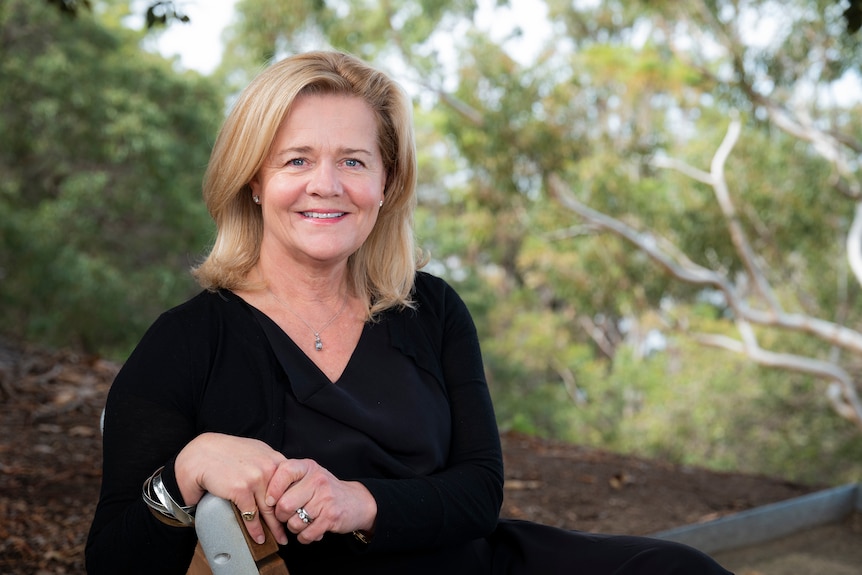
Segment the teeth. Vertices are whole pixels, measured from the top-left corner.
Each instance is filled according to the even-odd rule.
[[[329,219],[341,217],[345,214],[344,212],[330,213],[306,212],[302,212],[303,216],[311,218],[324,219]]]

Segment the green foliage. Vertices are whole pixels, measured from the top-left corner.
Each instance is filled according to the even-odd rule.
[[[823,383],[804,376],[757,368],[742,357],[695,346],[683,339],[673,339],[666,352],[638,361],[629,354],[617,354],[610,385],[623,386],[630,401],[623,404],[615,437],[605,438],[604,445],[618,450],[653,456],[683,464],[704,465],[717,469],[769,474],[799,481],[839,483],[857,481],[862,474],[862,439],[850,423],[835,418],[826,404]]]
[[[779,476],[795,481],[836,484],[857,481],[862,474],[862,439],[852,425],[833,416],[826,402],[823,383],[808,377],[758,368],[742,357],[696,345],[686,338],[671,337],[660,350],[647,351],[631,331],[611,361],[601,361],[583,345],[561,346],[559,334],[550,328],[554,319],[529,326],[532,314],[524,314],[500,332],[506,336],[483,340],[489,367],[489,378],[501,427],[688,465]],[[690,310],[699,319],[698,328],[710,326],[732,332],[708,305]],[[631,329],[643,333],[662,324],[654,319]],[[564,382],[563,367],[569,368],[573,384]]]
[[[192,73],[177,74],[168,62],[140,51],[137,35],[127,30],[106,28],[85,13],[70,21],[43,3],[9,2],[0,29],[0,139],[0,236],[4,247],[0,255],[3,297],[0,301],[0,329],[6,334],[50,344],[79,346],[89,351],[123,355],[157,313],[195,290],[186,272],[210,239],[210,224],[199,196],[200,181],[223,105],[214,84]]]
[[[710,292],[679,283],[625,241],[586,225],[549,196],[545,183],[549,173],[559,174],[587,205],[681,249],[691,261],[735,280],[744,269],[711,186],[678,172],[656,168],[656,157],[672,157],[706,173],[732,114],[743,119],[743,135],[727,161],[728,190],[756,256],[784,309],[853,326],[862,325],[859,288],[847,268],[844,243],[856,200],[837,192],[861,184],[857,172],[838,174],[808,142],[777,129],[765,112],[764,97],[787,110],[805,107],[812,123],[840,134],[850,149],[862,138],[862,107],[835,105],[830,82],[862,62],[859,36],[847,34],[839,3],[830,0],[671,2],[545,0],[553,27],[531,62],[517,52],[518,28],[501,39],[476,25],[478,6],[474,0],[314,1],[240,0],[221,67],[212,80],[173,72],[166,62],[139,52],[132,32],[107,29],[87,17],[64,21],[48,2],[5,4],[0,39],[0,273],[2,330],[100,349],[127,347],[156,313],[193,288],[184,271],[208,239],[209,225],[196,191],[221,105],[216,82],[237,90],[264,64],[295,51],[330,46],[357,54],[398,75],[415,96],[420,178],[419,239],[430,255],[429,270],[450,279],[475,315],[501,427],[717,468],[777,474],[805,481],[853,481],[862,477],[860,433],[830,410],[822,381],[794,373],[757,368],[742,356],[696,345],[691,335],[709,333],[738,337],[730,310]],[[827,360],[835,352],[818,339],[760,328],[756,331],[763,347]],[[840,364],[857,374],[854,358],[840,358]]]
[[[218,79],[237,89],[265,63],[295,51],[328,46],[350,51],[400,75],[415,94],[420,164],[420,207],[416,217],[419,237],[431,256],[429,269],[450,279],[475,313],[501,426],[690,463],[781,474],[808,481],[859,476],[859,469],[840,460],[860,453],[858,435],[827,409],[821,381],[752,367],[743,357],[694,345],[687,336],[698,331],[735,335],[728,311],[701,290],[677,283],[627,243],[586,226],[548,197],[543,183],[550,172],[563,175],[584,203],[673,243],[695,262],[733,277],[743,269],[711,187],[654,165],[655,156],[671,156],[706,171],[734,109],[746,120],[744,134],[728,164],[730,193],[739,207],[739,220],[787,309],[859,324],[858,286],[849,281],[841,243],[853,205],[830,188],[835,174],[806,144],[771,128],[751,87],[755,86],[784,104],[801,78],[818,88],[859,63],[859,42],[836,29],[842,18],[826,0],[797,0],[783,5],[784,29],[770,42],[744,42],[740,22],[758,23],[777,3],[575,2],[547,0],[550,19],[558,24],[533,62],[516,59],[507,44],[519,31],[497,41],[475,26],[475,1],[424,2],[312,1],[289,5],[271,0],[241,0]],[[97,280],[105,298],[115,297],[111,259],[63,253],[66,268]],[[112,170],[90,170],[63,186],[72,207],[112,188]],[[822,358],[830,352],[822,343],[762,329],[762,344]],[[815,118],[860,137],[858,108]],[[48,205],[37,215],[45,231],[66,222],[62,204]],[[662,334],[665,348],[646,349],[647,334]],[[830,459],[815,469],[806,466],[816,452]],[[89,224],[62,228],[85,239]],[[20,197],[12,181],[4,189],[4,197]]]

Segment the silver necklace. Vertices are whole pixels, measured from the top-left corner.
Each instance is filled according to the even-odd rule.
[[[339,309],[322,327],[316,330],[303,318],[292,309],[291,307],[272,292],[272,290],[268,287],[267,289],[270,295],[280,304],[303,323],[314,335],[315,339],[314,346],[316,351],[323,351],[323,344],[320,335],[326,329],[339,317],[346,307],[348,300],[347,294],[345,294],[343,302]]]

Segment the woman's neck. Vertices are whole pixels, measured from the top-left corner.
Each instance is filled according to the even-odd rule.
[[[346,261],[334,266],[310,266],[284,261],[275,262],[269,261],[263,255],[252,272],[268,291],[272,293],[277,300],[282,300],[299,309],[305,306],[316,307],[322,305],[327,306],[340,305],[348,294],[348,286]]]

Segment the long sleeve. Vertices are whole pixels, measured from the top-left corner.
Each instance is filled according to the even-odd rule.
[[[266,440],[271,444],[272,414],[273,365],[261,332],[245,304],[233,294],[203,292],[188,302],[161,315],[149,329],[126,362],[110,388],[105,412],[102,489],[85,551],[88,573],[186,573],[197,539],[193,528],[167,526],[153,516],[141,498],[143,482],[158,468],[166,466],[162,476],[168,490],[182,503],[173,473],[173,461],[185,445],[201,433],[212,431]]]
[[[426,343],[416,354],[433,356],[425,360],[438,362],[448,396],[452,427],[449,455],[445,469],[428,476],[397,480],[368,478],[361,480],[376,498],[378,505],[378,520],[372,547],[374,551],[428,549],[467,541],[488,535],[496,525],[503,495],[503,472],[501,448],[493,409],[484,374],[484,368],[475,327],[464,303],[451,288],[440,280],[422,274],[417,278],[418,316],[411,326],[422,325]]]
[[[172,469],[172,460],[181,448],[195,436],[194,421],[189,415],[190,401],[183,402],[181,390],[187,389],[191,378],[188,354],[181,328],[169,320],[162,319],[150,329],[118,375],[110,391],[106,405],[103,444],[103,474],[101,495],[89,536],[86,551],[88,573],[185,573],[191,560],[196,539],[193,529],[168,526],[153,516],[141,498],[143,481],[162,465]]]

